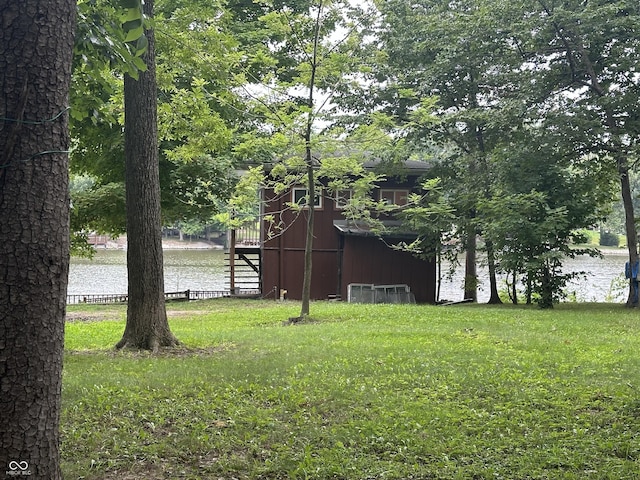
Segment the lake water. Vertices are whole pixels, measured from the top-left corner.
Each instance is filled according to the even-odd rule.
[[[222,250],[205,249],[201,250],[166,250],[162,253],[164,258],[165,292],[192,290],[225,290],[224,254]],[[70,265],[68,295],[98,294],[121,294],[127,292],[127,282],[126,251],[117,249],[98,249],[93,259],[72,257]]]
[[[571,281],[566,290],[569,295],[577,301],[584,302],[622,302],[626,300],[626,283],[621,289],[617,287],[624,278],[625,263],[627,259],[626,253],[622,251],[610,251],[601,258],[584,256],[573,259],[565,259],[563,269],[564,273],[585,272],[585,274]],[[463,267],[459,267],[451,281],[444,280],[441,289],[440,298],[445,299],[459,300],[462,296],[464,274]],[[486,267],[478,266],[478,273],[480,284],[478,295],[478,301],[482,303],[488,301],[490,295],[489,288],[488,271]],[[503,278],[498,278],[499,290],[506,289]],[[519,299],[524,302],[524,296]],[[446,266],[442,266],[444,272]]]
[[[204,290],[226,290],[225,281],[224,252],[220,250],[208,249],[204,250],[164,250],[165,291]],[[68,291],[68,295],[113,294],[122,294],[127,292],[126,250],[100,249],[92,260],[74,257],[71,261]],[[609,253],[602,258],[581,257],[576,259],[566,259],[565,270],[569,272],[583,271],[587,272],[586,278],[574,281],[569,290],[578,301],[607,301],[615,291],[611,291],[612,285],[624,272],[626,256],[621,253]],[[459,301],[462,297],[463,271],[461,266],[452,279],[443,281],[439,298]],[[479,302],[485,302],[489,299],[487,273],[485,268],[479,267],[481,286],[479,292]],[[623,296],[619,295],[616,301],[623,301]]]

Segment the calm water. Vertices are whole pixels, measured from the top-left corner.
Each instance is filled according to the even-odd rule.
[[[224,255],[223,250],[164,250],[165,270],[165,291],[204,290],[225,290]],[[72,295],[105,294],[122,294],[127,292],[126,252],[122,250],[98,250],[93,260],[72,258],[70,270],[68,293]],[[586,257],[566,261],[566,271],[588,271],[587,277],[573,283],[570,289],[578,301],[604,301],[614,292],[610,292],[613,280],[623,274],[626,257],[622,254],[608,254],[602,259]],[[444,281],[441,290],[440,299],[460,300],[462,296],[463,273],[461,267],[450,281]],[[479,293],[479,301],[486,301],[489,296],[486,269],[480,268],[481,287]]]
[[[627,257],[623,252],[607,253],[603,258],[596,258],[585,256],[573,259],[566,259],[564,263],[564,272],[568,273],[577,272],[586,272],[585,275],[572,281],[566,291],[578,301],[587,302],[622,301],[626,300],[626,290],[621,291],[616,290],[616,286],[624,276],[624,270]],[[458,300],[462,298],[464,274],[463,267],[459,267],[451,281],[443,280],[440,297],[441,299]],[[478,302],[486,302],[489,298],[489,289],[488,272],[486,267],[478,266],[480,283],[478,294]],[[499,290],[504,288],[504,279],[498,278]],[[447,267],[443,266],[443,273]]]
[[[164,250],[163,255],[164,259],[165,291],[204,290],[225,290],[224,255],[223,250]],[[102,249],[97,251],[93,259],[71,258],[68,292],[69,295],[95,294],[121,294],[127,292],[126,250],[119,250]]]

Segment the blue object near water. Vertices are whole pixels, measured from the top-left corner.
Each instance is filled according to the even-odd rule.
[[[626,262],[625,265],[625,278],[630,279],[638,280],[638,275],[640,268],[640,261],[636,261],[632,266],[630,262]]]

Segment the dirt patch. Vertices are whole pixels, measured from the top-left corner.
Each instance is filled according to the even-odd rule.
[[[235,346],[231,343],[201,348],[189,347],[182,345],[175,347],[160,348],[157,352],[153,352],[145,350],[138,350],[127,348],[120,350],[114,348],[106,350],[70,350],[65,353],[72,355],[93,355],[97,353],[103,353],[110,357],[143,358],[179,358],[202,357],[212,356],[231,349]]]
[[[212,312],[204,310],[167,310],[167,316],[170,317],[175,317],[195,315],[204,315]]]
[[[138,461],[127,470],[123,470],[117,469],[105,472],[100,478],[102,480],[138,480],[142,478],[149,480],[159,480],[169,478],[176,478],[171,476],[174,473],[168,464],[166,466],[164,461],[160,460],[153,462]]]
[[[238,480],[238,477],[232,476],[227,476],[223,477],[214,473],[206,474],[211,471],[219,460],[214,451],[205,456],[198,455],[192,458],[157,458],[135,461],[127,467],[113,469],[105,472],[100,478],[100,480],[160,480],[186,478],[202,478],[222,480]]]
[[[125,349],[123,351],[113,350],[109,352],[114,356],[123,355],[136,358],[141,357],[170,358],[204,357],[215,355],[216,354],[230,349],[232,345],[219,345],[202,348],[187,347],[183,345],[175,347],[160,348],[157,352],[153,352],[141,350]]]
[[[67,311],[65,318],[66,321],[90,322],[94,321],[113,320],[119,320],[124,318],[124,312],[108,311],[97,311],[93,312],[81,311],[73,311],[71,312]],[[193,315],[201,315],[210,313],[206,311],[194,310],[167,310],[167,317],[179,317]]]
[[[87,312],[86,311],[72,312],[66,311],[65,321],[87,322],[109,320],[118,320],[122,318],[122,314],[118,312],[107,311]]]
[[[315,324],[320,322],[308,316],[299,316],[297,317],[289,317],[287,321],[286,319],[283,323],[284,326],[293,325],[300,325]]]

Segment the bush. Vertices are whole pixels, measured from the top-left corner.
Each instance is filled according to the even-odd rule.
[[[607,246],[618,247],[620,243],[619,235],[618,234],[602,231],[600,233],[600,237],[599,246]]]

